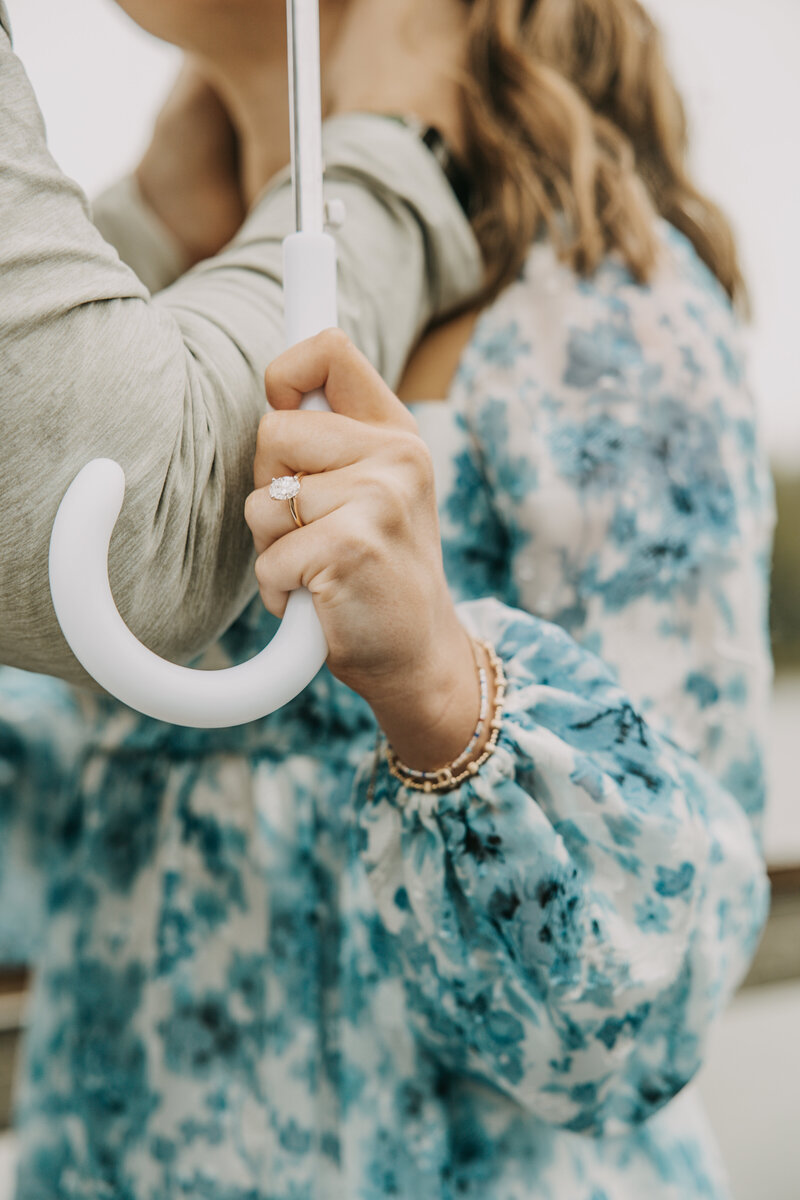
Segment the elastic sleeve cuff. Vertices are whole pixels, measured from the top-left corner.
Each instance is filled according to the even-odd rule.
[[[182,246],[144,199],[135,178],[131,175],[119,180],[96,198],[92,206],[94,223],[107,242],[114,246],[123,262],[133,269],[152,295],[169,286],[189,269],[190,262]]]
[[[476,774],[449,791],[429,793],[405,787],[389,770],[386,755],[386,739],[380,737],[369,765],[363,768],[361,790],[364,802],[378,804],[386,801],[409,817],[418,814],[424,819],[439,814],[463,812],[474,807],[498,807],[504,789],[515,782],[515,764],[520,751],[514,739],[513,731],[504,725],[493,754]]]
[[[389,769],[386,751],[388,740],[380,733],[372,758],[362,766],[360,791],[365,802],[388,802],[409,816],[417,813],[424,819],[438,813],[458,813],[473,807],[502,807],[505,789],[516,786],[517,763],[525,758],[517,739],[519,721],[531,723],[524,712],[525,699],[515,678],[512,665],[513,653],[496,642],[491,643],[503,663],[506,675],[506,697],[503,713],[503,724],[493,753],[476,774],[465,779],[459,786],[447,791],[425,793],[421,790],[405,787]],[[489,622],[481,621],[482,609],[494,616],[496,606],[490,601],[487,606],[483,603],[459,605],[459,616],[465,627],[475,637],[489,638]]]

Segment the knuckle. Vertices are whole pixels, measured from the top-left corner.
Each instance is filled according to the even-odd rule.
[[[263,594],[265,588],[268,580],[269,572],[267,564],[265,560],[266,556],[263,554],[256,559],[255,566],[255,574],[259,587]]]
[[[264,452],[269,438],[269,419],[272,414],[266,413],[260,420],[257,433],[257,452]]]
[[[393,440],[393,456],[400,461],[415,463],[425,448],[425,444],[419,436],[411,431],[402,430],[395,433]]]
[[[257,515],[259,507],[259,499],[258,492],[254,491],[247,496],[244,507],[244,517],[247,525],[252,530],[257,521]]]
[[[391,466],[379,471],[376,466],[363,474],[358,483],[360,498],[367,507],[368,511],[373,511],[377,508],[381,508],[394,490],[394,484],[390,480],[392,473]]]
[[[407,481],[403,474],[396,469],[386,471],[377,483],[382,501],[381,507],[386,517],[395,520],[397,515],[403,511],[409,499]]]
[[[274,410],[264,415],[261,420],[259,431],[260,445],[264,452],[274,451],[275,447],[282,444],[285,439],[287,427],[287,420],[292,414],[284,411]]]
[[[264,378],[265,387],[268,395],[273,390],[279,385],[282,377],[282,370],[281,355],[271,361],[265,369]]]
[[[262,417],[259,425],[257,446],[258,452],[262,455],[269,455],[278,443],[281,435],[283,413],[277,410],[268,412]]]
[[[413,472],[418,485],[424,482],[433,481],[433,463],[431,453],[423,439],[416,432],[404,431],[396,434],[394,453],[394,459]]]
[[[318,334],[318,341],[324,352],[332,358],[339,357],[350,352],[353,348],[352,343],[344,331],[337,327],[331,327]]]
[[[269,580],[273,572],[271,563],[266,552],[257,557],[255,571],[260,597],[266,609],[272,614],[277,615],[277,610],[280,606],[280,593]]]
[[[267,486],[275,471],[277,462],[281,461],[286,451],[285,444],[285,428],[284,419],[288,414],[280,412],[269,412],[262,417],[259,425],[254,463],[253,478],[257,489]]]
[[[368,562],[374,560],[378,552],[373,526],[369,522],[360,520],[350,520],[341,532],[338,542],[338,555],[340,563],[347,571]]]
[[[432,455],[426,443],[420,438],[418,438],[419,445],[417,461],[417,468],[422,478],[432,484],[434,477],[434,467]]]
[[[271,410],[262,418],[262,422],[266,439],[274,441],[281,426],[284,413],[279,410]]]
[[[362,511],[367,514],[364,518],[364,525],[372,529],[377,528],[385,532],[395,527],[408,502],[408,489],[403,476],[394,463],[390,462],[379,471],[377,467],[363,478],[359,485],[360,499],[362,503]]]
[[[421,439],[419,425],[413,414],[405,407],[403,412],[398,418],[398,428]]]

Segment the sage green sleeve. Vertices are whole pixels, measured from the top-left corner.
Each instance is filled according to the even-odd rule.
[[[0,0],[0,362],[0,428],[0,662],[87,682],[60,634],[50,600],[47,573],[49,535],[59,501],[77,472],[91,457],[106,456],[119,460],[127,476],[126,500],[111,544],[110,581],[122,615],[138,637],[160,654],[185,662],[217,639],[255,593],[251,539],[241,515],[250,482],[256,430],[264,405],[263,371],[283,346],[280,243],[294,223],[289,187],[281,181],[263,195],[232,244],[155,296],[101,235],[80,189],[61,172],[48,152],[41,115],[23,66],[12,52],[5,10]],[[481,266],[473,234],[434,158],[407,128],[376,116],[352,115],[328,122],[324,137],[327,189],[345,202],[349,219],[338,233],[341,325],[391,383],[396,382],[409,350],[428,321],[467,299],[480,283]]]
[[[138,276],[153,295],[174,282],[189,269],[190,265],[183,247],[145,200],[133,175],[128,175],[113,184],[92,200],[91,206],[93,222],[107,242],[116,249],[120,257]]]

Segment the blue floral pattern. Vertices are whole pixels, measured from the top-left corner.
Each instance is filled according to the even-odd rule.
[[[4,667],[0,671],[0,961],[6,966],[28,966],[35,960],[42,942],[46,901],[46,876],[81,832],[80,798],[76,794],[75,782],[84,738],[84,723],[70,687],[57,680]]]
[[[747,969],[766,913],[767,888],[759,841],[764,798],[763,731],[770,674],[765,612],[773,495],[740,365],[739,333],[726,298],[681,236],[664,226],[662,266],[649,287],[638,286],[613,259],[584,282],[560,265],[547,244],[533,246],[523,275],[481,318],[446,402],[414,407],[436,463],[446,570],[465,624],[497,646],[509,678],[507,714],[497,753],[480,775],[440,798],[404,792],[374,749],[376,729],[369,707],[325,673],[283,712],[242,729],[194,733],[149,722],[107,700],[82,698],[90,729],[74,800],[81,817],[48,876],[48,917],[18,1115],[23,1149],[18,1200],[377,1200],[388,1195],[416,1200],[687,1200],[727,1196],[725,1180],[691,1088],[709,1029]],[[274,620],[254,603],[204,665],[248,657],[274,631]]]

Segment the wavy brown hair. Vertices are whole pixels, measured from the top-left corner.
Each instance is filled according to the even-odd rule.
[[[658,30],[638,0],[464,0],[469,6],[468,76],[463,87],[467,171],[474,182],[472,221],[489,267],[488,294],[494,294],[518,275],[532,241],[546,231],[561,259],[583,275],[591,274],[608,252],[617,251],[638,281],[647,281],[655,266],[659,247],[653,221],[657,213],[684,233],[733,300],[746,307],[746,294],[733,234],[724,214],[692,183],[687,166],[687,124],[683,105],[667,66]]]

